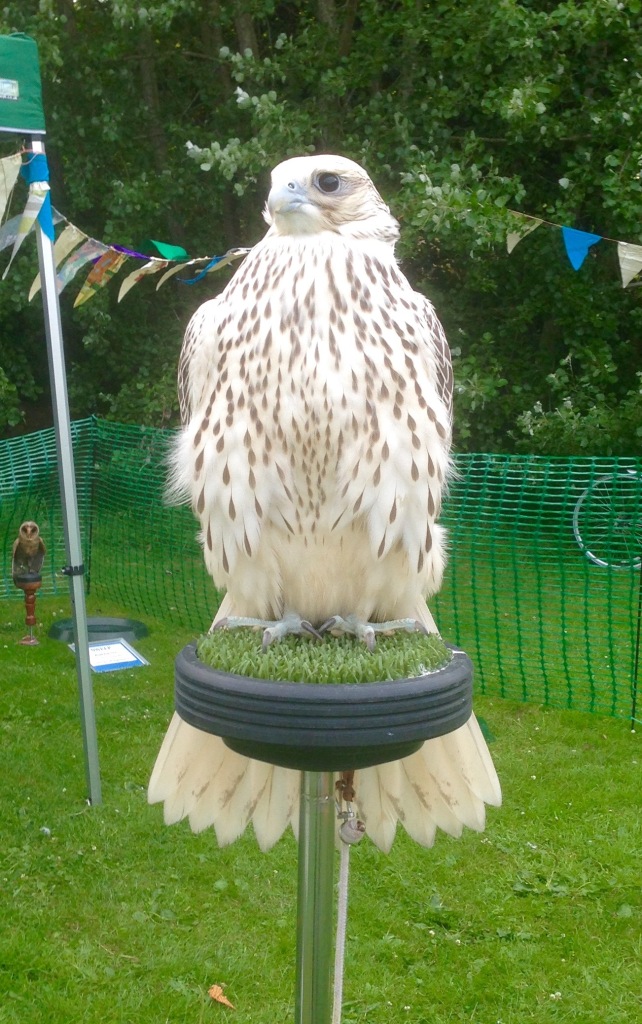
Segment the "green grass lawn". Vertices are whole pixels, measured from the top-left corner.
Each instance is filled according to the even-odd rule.
[[[32,648],[15,645],[24,630],[20,600],[0,603],[1,705],[0,838],[0,1023],[5,1024],[190,1024],[234,1019],[239,1024],[285,1024],[293,1019],[297,848],[291,834],[264,856],[250,835],[220,851],[211,831],[194,837],[186,824],[165,828],[160,807],[147,806],[145,787],[173,705],[173,656],[194,634],[142,615],[151,632],[135,644],[151,665],[137,670],[93,676],[103,791],[102,806],[87,807],[74,659],[65,645],[45,638],[52,620],[70,615],[65,598],[39,601],[41,646]],[[475,705],[495,738],[490,746],[504,788],[504,807],[490,810],[485,834],[466,833],[459,842],[440,835],[433,850],[420,849],[400,833],[388,857],[366,840],[352,852],[343,1024],[558,1023],[637,1024],[642,1018],[642,841],[640,739],[620,720],[481,697]],[[206,995],[211,984],[221,984],[236,1010],[225,1009]],[[92,598],[90,613],[127,614],[126,607],[99,607]]]

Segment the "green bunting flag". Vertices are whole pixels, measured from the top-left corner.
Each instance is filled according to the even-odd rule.
[[[144,246],[153,245],[165,260],[182,260],[187,259],[188,255],[185,249],[181,247],[167,243],[150,239],[143,243]]]

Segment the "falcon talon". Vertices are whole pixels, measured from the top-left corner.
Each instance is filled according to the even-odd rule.
[[[322,635],[327,632],[332,630],[336,624],[338,620],[338,616],[332,616],[323,623],[319,628],[319,633]]]
[[[265,653],[271,644],[289,635],[300,636],[310,636],[320,640],[324,639],[308,620],[303,619],[295,613],[287,613],[283,618],[277,621],[265,622],[254,620],[256,624],[266,627],[263,634],[262,648]]]
[[[323,640],[322,632],[322,628],[319,630],[315,629],[310,622],[306,620],[301,620],[301,627],[302,631],[310,635],[319,641]]]
[[[281,640],[288,632],[283,626],[281,622],[275,622],[265,627],[262,638],[262,650],[265,654],[272,644]]]
[[[262,641],[262,649],[263,653],[266,653],[270,645],[271,645],[275,638],[270,628],[266,628],[263,634]]]

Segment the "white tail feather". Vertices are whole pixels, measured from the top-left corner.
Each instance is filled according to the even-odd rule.
[[[452,808],[444,798],[431,770],[431,763],[439,753],[439,740],[431,740],[424,744],[420,750],[404,760],[407,784],[406,791],[412,791],[418,802],[423,816],[434,823],[436,827],[447,833],[456,837],[460,835],[463,827]],[[412,826],[417,831],[417,825]]]
[[[432,846],[435,839],[437,824],[433,815],[427,813],[424,805],[421,801],[412,783],[412,768],[409,764],[409,758],[405,758],[402,762],[403,782],[403,792],[401,805],[399,809],[399,819],[409,836],[416,842],[426,847]]]
[[[212,781],[216,775],[225,750],[221,741],[188,725],[175,714],[158,757],[150,782],[148,796],[150,802],[165,801],[164,816],[167,824],[175,823],[192,812],[196,802],[205,793],[212,792]]]
[[[355,771],[354,785],[355,789],[355,801],[359,815],[366,824],[366,832],[375,844],[385,852],[389,851],[394,840],[398,815],[397,810],[401,786],[401,770],[399,761]]]
[[[476,749],[477,759],[476,765],[472,767],[470,783],[477,796],[487,804],[497,807],[501,806],[502,798],[500,783],[485,740],[478,722],[473,714],[467,724],[469,736]]]
[[[268,780],[252,817],[253,825],[258,844],[263,851],[270,849],[278,840],[290,824],[298,820],[300,785],[300,772],[280,767],[265,765],[268,770]]]
[[[251,812],[253,796],[247,770],[247,758],[230,750],[220,740],[225,752],[218,771],[213,781],[213,795],[203,794],[190,817],[190,825],[195,831],[195,823],[199,826],[198,831],[210,824],[214,826],[219,845],[224,846],[234,842],[242,834],[248,823]]]
[[[483,803],[474,795],[462,774],[460,767],[453,753],[456,752],[457,742],[451,740],[451,733],[424,745],[424,757],[426,765],[445,803],[451,811],[458,823],[475,830],[483,829],[484,823]],[[457,733],[465,732],[468,726],[464,725]],[[433,750],[432,743],[436,745]]]

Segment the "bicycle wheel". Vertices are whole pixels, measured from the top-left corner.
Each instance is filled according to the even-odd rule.
[[[577,544],[588,559],[598,566],[624,570],[634,568],[640,568],[642,561],[642,479],[634,471],[610,476],[600,477],[583,492],[576,504],[573,516],[573,528]]]

